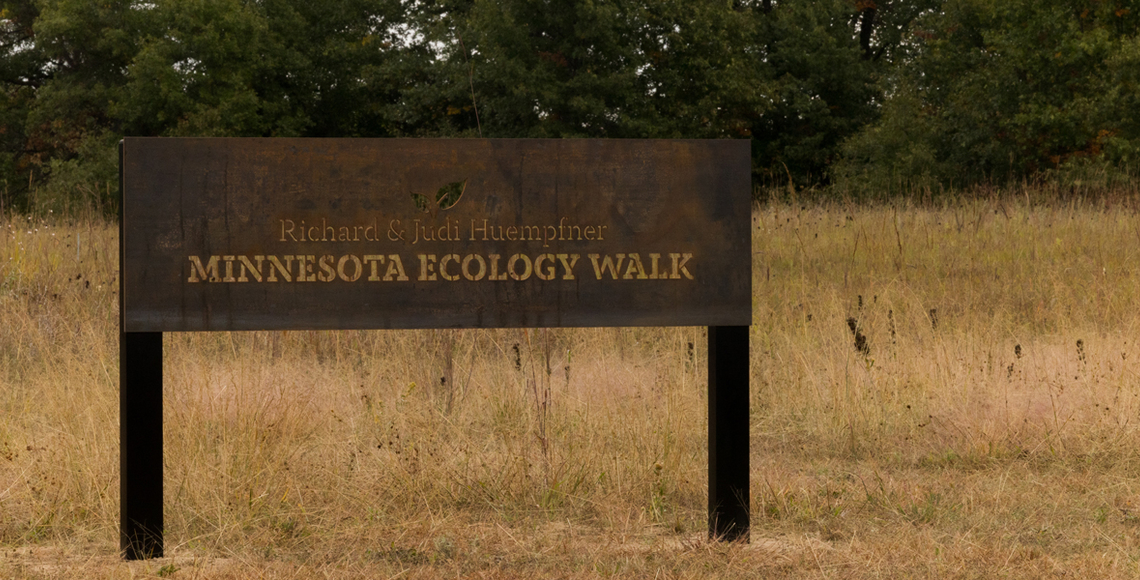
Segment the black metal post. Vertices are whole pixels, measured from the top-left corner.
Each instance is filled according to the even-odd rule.
[[[125,332],[120,334],[120,547],[124,558],[129,560],[155,558],[163,556],[163,441],[162,418],[162,332],[135,333]]]
[[[736,540],[748,541],[750,524],[749,452],[749,327],[745,326],[708,327],[709,435],[709,532],[711,538],[731,541]]]

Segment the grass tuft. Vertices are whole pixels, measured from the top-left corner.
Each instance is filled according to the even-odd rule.
[[[844,203],[768,204],[753,213],[754,297],[752,339],[752,543],[724,545],[707,541],[705,330],[698,328],[191,333],[165,335],[166,559],[129,563],[118,560],[117,227],[96,219],[7,218],[0,225],[0,536],[0,576],[122,578],[143,575],[213,578],[296,576],[673,577],[1136,577],[1140,536],[1140,399],[1137,332],[1140,323],[1137,204],[1043,201],[1033,196],[996,195],[986,199],[862,206]]]

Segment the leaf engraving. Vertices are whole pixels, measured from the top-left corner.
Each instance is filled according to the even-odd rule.
[[[433,218],[437,216],[439,211],[450,209],[458,203],[465,191],[468,179],[452,182],[444,185],[437,190],[434,200],[422,193],[411,192],[410,196],[414,205],[418,211],[431,214]]]

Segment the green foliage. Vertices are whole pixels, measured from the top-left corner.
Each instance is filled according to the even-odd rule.
[[[383,25],[400,18],[400,4],[393,0],[346,0],[332,4],[285,0],[250,3],[239,0],[208,0],[193,3],[163,0],[150,9],[154,29],[161,32],[145,40],[130,66],[122,98],[114,107],[115,115],[123,121],[123,133],[141,135],[247,136],[347,136],[387,134],[373,104],[376,90],[362,82],[386,66],[395,34]]]
[[[115,141],[124,135],[361,137],[432,136],[658,138],[747,138],[752,140],[756,183],[803,188],[823,183],[928,184],[1024,176],[1079,164],[1124,166],[1136,162],[1140,123],[1135,115],[1140,48],[1134,33],[1137,15],[1119,2],[1085,0],[1081,3],[977,0],[441,0],[426,3],[395,0],[195,0],[106,0],[0,0],[0,201],[26,210],[35,204],[64,208],[88,205],[113,210]]]
[[[621,137],[636,133],[628,119],[639,117],[643,92],[637,69],[644,62],[634,38],[640,23],[619,3],[573,1],[550,3],[533,0],[510,0],[498,3],[476,2],[468,21],[472,47],[479,52],[475,67],[480,72],[475,94],[482,96],[488,136],[540,137]]]
[[[94,210],[98,213],[115,215],[118,209],[117,181],[118,167],[117,135],[109,132],[90,134],[76,146],[75,157],[69,159],[51,158],[47,165],[48,181],[34,192],[36,208],[42,210],[49,209],[66,215],[78,210]]]
[[[848,160],[835,169],[838,175],[879,184],[965,184],[987,181],[1020,180],[1077,165],[1128,167],[1137,161],[1140,132],[1136,111],[1140,47],[1136,34],[1140,17],[1126,2],[1039,0],[949,0],[942,10],[920,16],[912,33],[916,47],[914,59],[897,68],[881,117],[844,145]]]
[[[649,136],[679,138],[753,137],[756,124],[770,108],[771,80],[770,68],[758,46],[763,42],[763,23],[773,16],[760,9],[732,9],[724,3],[672,1],[663,3],[650,13],[647,45],[644,51],[650,58],[645,74],[655,115]],[[755,131],[755,137],[762,139],[767,135]]]
[[[402,72],[392,65],[403,9],[399,0],[343,0],[333,3],[274,0],[253,3],[237,0],[131,2],[127,0],[94,3],[83,0],[16,1],[0,4],[0,143],[0,184],[7,203],[28,210],[33,205],[64,208],[82,203],[113,210],[108,198],[117,196],[115,142],[123,135],[244,136],[389,136],[403,133],[386,116],[385,104],[396,99],[398,85],[389,80]]]
[[[755,137],[756,154],[767,175],[778,180],[787,175],[801,176],[798,181],[808,184],[818,181],[829,163],[834,159],[837,143],[874,117],[873,101],[877,93],[877,73],[881,62],[864,57],[849,22],[855,16],[852,3],[841,0],[794,4],[786,10],[774,10],[759,23],[759,48],[766,56],[769,110],[758,116],[752,131]]]
[[[29,109],[35,97],[35,88],[42,79],[44,59],[41,51],[34,43],[33,24],[39,12],[31,0],[11,1],[0,1],[0,56],[0,107],[0,206],[6,209],[26,198],[29,187],[29,176],[26,157],[27,132],[26,123]]]
[[[428,64],[430,82],[405,92],[405,106],[420,110],[416,115],[427,133],[492,137],[631,137],[644,135],[648,129],[644,121],[647,112],[645,83],[638,73],[646,61],[638,35],[644,26],[641,2],[572,1],[552,3],[535,0],[502,0],[495,2],[444,2],[422,7],[414,17],[417,27],[425,33],[423,44],[433,47]]]
[[[430,42],[441,48],[437,81],[416,101],[431,111],[431,122],[443,134],[531,137],[752,138],[756,173],[762,179],[794,179],[803,186],[824,179],[840,142],[877,116],[876,100],[881,98],[879,78],[896,55],[904,53],[902,29],[931,1],[885,2],[866,25],[860,19],[868,4],[847,1],[729,2],[706,0],[633,0],[545,2],[534,0],[437,3],[421,14]],[[865,46],[854,32],[877,30]]]

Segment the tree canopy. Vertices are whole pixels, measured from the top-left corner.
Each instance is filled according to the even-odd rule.
[[[17,207],[85,199],[108,205],[115,198],[116,141],[126,135],[360,137],[453,136],[514,137],[731,138],[752,140],[756,180],[807,185],[843,180],[973,181],[1017,178],[1073,164],[1106,163],[1121,167],[1135,162],[1140,136],[1136,110],[1139,13],[1122,0],[497,0],[329,0],[318,2],[294,0],[0,0],[0,202]]]
[[[1127,170],[1140,154],[1140,126],[1137,122],[1137,82],[1140,78],[1140,13],[1128,2],[1097,0],[947,0],[940,10],[924,13],[914,21],[909,42],[913,44],[912,56],[891,69],[880,116],[843,145],[844,158],[835,171],[859,178],[882,181],[899,178],[919,182],[971,182],[1017,180],[1067,167],[1095,165]]]

